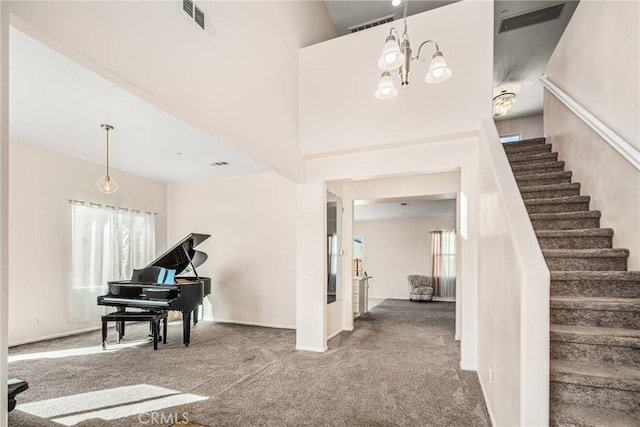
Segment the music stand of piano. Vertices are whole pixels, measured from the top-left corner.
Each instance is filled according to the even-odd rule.
[[[97,297],[97,304],[101,305],[117,307],[120,313],[126,312],[126,308],[135,308],[150,311],[167,311],[174,310],[182,312],[183,328],[183,342],[186,347],[190,344],[190,335],[192,312],[194,325],[198,319],[198,308],[203,302],[204,297],[211,293],[211,279],[206,277],[200,277],[195,269],[207,260],[207,254],[194,249],[211,235],[191,233],[173,246],[144,268],[154,268],[161,267],[168,270],[175,270],[175,284],[170,284],[136,281],[113,281],[108,283],[108,294]],[[124,334],[124,327],[122,323],[120,333]]]

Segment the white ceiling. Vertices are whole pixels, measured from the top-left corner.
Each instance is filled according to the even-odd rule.
[[[105,163],[105,133],[99,126],[103,123],[112,124],[115,129],[110,134],[110,163],[113,168],[160,181],[170,182],[268,171],[265,167],[161,110],[102,78],[12,27],[10,38],[10,129],[11,139],[101,164]],[[211,167],[210,163],[227,161],[229,166]]]
[[[359,0],[324,0],[327,9],[333,21],[337,35],[344,35],[350,33],[349,27],[382,18],[394,14],[394,20],[402,19],[403,13],[403,5],[395,7],[391,4],[391,0],[371,0],[367,1]],[[411,0],[408,4],[408,16],[420,13],[452,3],[459,0],[450,1],[430,0]]]
[[[494,96],[500,93],[503,89],[516,93],[516,101],[510,113],[497,119],[504,120],[534,115],[542,114],[543,100],[543,86],[538,80],[543,74],[546,65],[579,1],[570,0],[566,1],[560,16],[556,19],[505,32],[498,34],[501,18],[506,18],[526,12],[562,3],[562,1],[516,0],[494,2]]]
[[[451,216],[456,214],[456,200],[449,198],[445,199],[429,197],[420,197],[422,198],[394,199],[368,200],[354,201],[354,221],[369,221],[410,219],[436,217]]]
[[[497,120],[505,120],[520,117],[542,114],[543,98],[543,88],[538,79],[542,76],[546,65],[577,5],[578,0],[565,0],[561,16],[557,19],[498,34],[501,17],[509,17],[533,10],[555,5],[563,1],[523,0],[510,0],[506,1],[496,0],[494,6],[494,96],[504,89],[516,93],[516,102],[510,113]],[[366,0],[362,1],[344,0],[324,0],[339,35],[348,34],[348,27],[393,14],[395,19],[402,19],[403,6],[393,7],[390,0]],[[411,0],[408,4],[408,16],[453,3],[453,1],[417,1]]]

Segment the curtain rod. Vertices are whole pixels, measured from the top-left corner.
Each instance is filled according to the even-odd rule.
[[[144,213],[150,215],[159,215],[157,212],[147,211],[136,209],[105,204],[104,205],[101,203],[87,202],[83,200],[67,199],[70,204],[74,204],[84,206],[88,203],[89,207],[94,207],[114,210],[115,211],[117,210],[126,212],[130,211],[137,214]]]

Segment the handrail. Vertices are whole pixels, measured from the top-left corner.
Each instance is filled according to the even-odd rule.
[[[592,114],[560,88],[552,82],[544,75],[539,79],[545,88],[566,106],[570,110],[633,165],[636,169],[640,170],[640,151],[620,136],[604,123]]]

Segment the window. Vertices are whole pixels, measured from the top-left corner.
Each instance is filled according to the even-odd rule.
[[[103,313],[104,309],[96,305],[96,297],[106,293],[108,280],[130,280],[134,268],[142,268],[155,258],[155,232],[154,215],[143,213],[131,213],[121,209],[105,209],[92,206],[72,205],[72,243],[70,293],[69,311],[71,320],[79,322],[94,320]]]
[[[504,135],[500,136],[500,141],[501,143],[505,143],[516,142],[521,140],[521,134],[507,134],[509,135]]]

